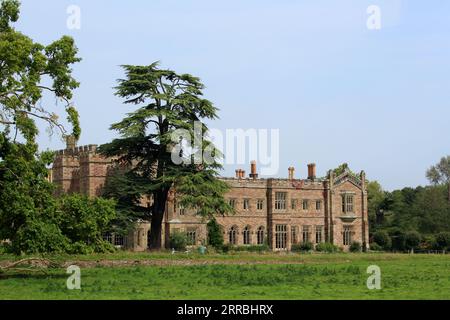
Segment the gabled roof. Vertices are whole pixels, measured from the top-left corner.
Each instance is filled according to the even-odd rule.
[[[362,188],[362,183],[361,178],[356,175],[349,170],[347,168],[343,173],[334,179],[334,186],[336,186],[344,183],[348,181],[349,182],[355,185],[356,187],[361,188]]]

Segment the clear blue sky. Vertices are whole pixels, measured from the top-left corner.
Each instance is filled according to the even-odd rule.
[[[113,95],[115,80],[122,77],[120,64],[149,64],[159,59],[164,67],[200,76],[207,88],[204,94],[220,108],[220,119],[210,125],[217,128],[280,128],[280,177],[287,177],[287,166],[297,167],[296,176],[305,176],[307,162],[317,162],[319,176],[343,162],[348,162],[354,171],[365,170],[369,179],[377,180],[387,189],[426,184],[425,170],[442,156],[450,153],[450,1],[363,0],[309,1],[266,1],[262,0],[240,1],[182,0],[176,1],[38,0],[22,0],[22,16],[17,28],[40,42],[47,43],[67,33],[75,38],[83,61],[73,69],[82,86],[75,93],[74,101],[80,112],[83,131],[80,144],[102,144],[116,135],[109,128],[110,124],[121,119],[124,113],[133,110],[121,104],[121,100]],[[67,8],[71,3],[81,8],[81,30],[70,30],[66,28]],[[366,9],[373,3],[381,8],[381,30],[368,30]],[[42,148],[61,149],[64,144],[56,137],[49,139],[43,129],[40,142]],[[222,175],[234,175],[234,166],[229,166]]]

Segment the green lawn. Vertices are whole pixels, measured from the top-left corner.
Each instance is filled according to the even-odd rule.
[[[20,274],[0,277],[0,299],[450,299],[450,255],[367,254],[351,254],[347,253],[331,254],[260,254],[238,253],[227,255],[212,255],[153,253],[117,253],[110,255],[78,256],[60,256],[52,258],[59,261],[78,262],[88,261],[92,263],[81,269],[81,290],[67,290],[66,285],[67,274],[64,269],[51,269],[47,275],[40,274],[28,275]],[[369,275],[365,272],[369,265],[378,265],[381,269],[381,290],[369,290],[365,284]],[[124,262],[137,265],[127,267],[120,264],[114,267],[94,266],[98,262],[106,263],[111,261]],[[10,256],[3,256],[0,260],[13,260]],[[160,265],[142,265],[148,262]]]

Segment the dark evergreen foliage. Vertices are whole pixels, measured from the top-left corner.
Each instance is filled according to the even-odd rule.
[[[110,182],[106,193],[118,200],[122,221],[135,222],[138,217],[151,220],[150,241],[150,248],[158,250],[161,246],[161,225],[169,192],[176,189],[177,198],[184,207],[196,210],[197,214],[208,220],[216,214],[227,214],[233,210],[222,197],[229,187],[222,181],[217,179],[218,171],[221,167],[217,160],[220,154],[205,137],[207,129],[204,120],[217,118],[217,110],[211,102],[202,97],[203,85],[198,78],[187,74],[178,74],[173,71],[159,68],[157,62],[147,66],[123,66],[126,77],[117,81],[116,95],[125,99],[125,103],[139,106],[136,110],[130,113],[120,122],[112,125],[111,129],[118,131],[122,137],[100,147],[100,152],[107,156],[118,157],[118,165],[127,168],[125,173]],[[200,123],[200,144],[195,152],[201,154],[208,150],[212,156],[212,161],[191,162],[187,161],[176,163],[171,156],[177,144],[172,137],[182,128],[194,142],[195,136],[195,122]],[[187,154],[181,147],[177,153],[185,160],[194,159],[194,155]],[[150,207],[141,206],[139,201],[144,198],[152,202]],[[128,189],[124,184],[129,184]]]

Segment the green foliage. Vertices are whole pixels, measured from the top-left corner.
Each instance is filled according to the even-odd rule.
[[[448,232],[442,232],[438,234],[437,234],[435,238],[435,241],[434,246],[436,249],[443,250],[447,249],[450,250],[450,233]]]
[[[331,243],[327,242],[323,242],[316,245],[315,250],[319,252],[323,252],[332,253],[339,252],[339,248],[335,245]]]
[[[20,4],[17,0],[2,0],[0,8],[0,58],[1,64],[0,85],[0,125],[4,126],[5,132],[20,133],[27,142],[33,144],[38,131],[35,122],[36,118],[46,121],[51,128],[60,128],[63,134],[67,132],[58,120],[58,115],[50,112],[47,107],[37,104],[45,94],[51,94],[58,100],[65,103],[65,110],[68,115],[68,120],[73,126],[73,134],[79,137],[80,131],[78,115],[69,102],[72,98],[72,91],[80,85],[72,76],[71,65],[80,61],[77,56],[77,49],[72,38],[65,36],[47,46],[35,42],[30,38],[14,29],[11,24],[19,20]]]
[[[362,248],[362,247],[360,243],[361,242],[353,241],[350,246],[349,249],[350,252],[361,252]]]
[[[52,161],[53,153],[47,152],[36,154],[36,146],[30,143],[24,144],[13,142],[4,134],[0,132],[0,239],[7,239],[11,240],[10,251],[16,254],[27,253],[78,252],[76,243],[82,243],[90,247],[97,252],[105,247],[101,238],[102,232],[108,228],[110,220],[115,216],[113,201],[99,198],[93,199],[77,195],[65,196],[58,200],[53,197],[54,187],[47,179],[48,175],[47,165]]]
[[[73,127],[72,134],[75,139],[78,140],[81,134],[81,130],[79,118],[79,114],[77,110],[73,106],[69,106],[66,110],[68,115],[67,118],[70,124],[71,123]]]
[[[47,180],[48,171],[47,167],[53,160],[53,153],[49,152],[39,153],[36,138],[38,131],[36,124],[37,119],[47,122],[51,130],[58,128],[64,136],[67,132],[58,119],[58,115],[49,111],[41,102],[44,95],[53,95],[57,101],[62,101],[69,121],[73,128],[73,134],[77,139],[81,132],[77,111],[70,103],[72,92],[79,84],[72,76],[71,65],[80,61],[77,55],[77,49],[72,38],[65,36],[47,46],[35,42],[27,36],[15,30],[12,24],[19,20],[20,2],[15,0],[2,0],[0,6],[0,58],[1,64],[0,85],[0,239],[9,239],[11,243],[9,249],[16,254],[26,253],[59,252],[71,251],[71,240],[61,229],[61,217],[57,202],[53,197],[54,188]]]
[[[233,248],[233,246],[231,244],[227,243],[228,244],[224,244],[222,247],[222,251],[223,253],[227,253],[231,251]]]
[[[442,157],[439,163],[433,166],[427,171],[426,175],[430,182],[436,185],[441,184],[443,184],[447,186],[447,199],[450,203],[450,156],[445,156],[447,157]]]
[[[310,242],[302,242],[299,244],[293,244],[291,247],[291,251],[295,252],[310,251],[314,249],[314,245]]]
[[[11,22],[15,22],[19,19],[19,15],[20,11],[19,12],[20,2],[17,0],[14,0],[10,1],[1,1],[0,12],[0,31],[6,31],[11,29]]]
[[[385,250],[387,250],[391,249],[392,245],[392,243],[391,239],[386,231],[377,231],[373,236],[373,240],[375,244],[376,244]]]
[[[50,154],[40,155],[36,153],[36,146],[32,144],[23,144],[11,142],[4,133],[0,133],[0,239],[9,239],[11,243],[11,248],[14,253],[19,254],[23,251],[27,252],[56,251],[63,251],[66,243],[63,238],[57,224],[57,205],[52,196],[53,186],[46,180],[48,173],[46,166]]]
[[[100,152],[107,156],[117,157],[120,164],[130,173],[123,176],[122,183],[127,180],[134,188],[125,192],[127,199],[119,199],[120,211],[132,221],[136,221],[136,216],[131,213],[136,206],[135,197],[153,199],[153,205],[139,212],[141,217],[152,221],[150,235],[150,247],[157,250],[160,246],[161,225],[169,192],[174,189],[177,193],[177,199],[184,207],[193,209],[206,220],[217,214],[226,214],[233,211],[223,196],[228,189],[228,185],[216,177],[221,166],[217,160],[221,156],[219,152],[206,137],[207,127],[204,120],[217,118],[217,110],[210,101],[203,98],[203,85],[198,78],[187,74],[178,74],[171,70],[160,69],[157,62],[147,66],[123,66],[126,77],[117,81],[116,95],[125,99],[124,103],[139,106],[136,110],[128,114],[121,122],[113,124],[110,128],[119,132],[122,137],[100,147]],[[185,142],[194,141],[195,134],[200,134],[203,139],[196,152],[212,155],[208,162],[192,162],[193,155],[189,155],[179,145],[180,130],[183,130]],[[180,163],[172,159],[172,151],[180,157]],[[200,122],[199,130],[195,131],[195,122]],[[111,194],[117,199],[117,191]]]
[[[338,176],[342,174],[346,171],[350,171],[349,167],[347,163],[342,163],[344,164],[338,165],[340,166],[334,169],[333,170],[333,171],[336,177],[337,176]]]
[[[396,229],[390,233],[391,240],[392,244],[392,249],[395,251],[401,251],[405,250],[406,246],[405,245],[405,234],[403,231],[399,229]]]
[[[101,198],[95,198],[91,199],[86,196],[74,194],[75,195],[65,195],[59,199],[59,204],[60,220],[59,225],[63,234],[68,237],[73,244],[71,250],[75,253],[89,253],[89,250],[96,252],[110,251],[111,249],[102,238],[103,234],[110,229],[110,224],[116,214],[114,209],[115,205],[114,201]]]
[[[386,193],[386,197],[382,205],[384,209],[382,222],[375,219],[370,221],[370,229],[373,237],[380,231],[389,233],[392,241],[392,250],[397,251],[404,251],[408,249],[405,243],[405,236],[408,231],[417,231],[425,241],[426,237],[431,237],[443,232],[450,232],[450,206],[447,200],[447,188],[444,184],[425,187],[407,188]],[[427,248],[427,246],[424,242],[420,247]],[[388,249],[383,246],[385,250]]]
[[[426,251],[438,249],[436,247],[436,243],[435,236],[433,235],[421,235],[421,239],[418,250],[419,249],[420,250]]]
[[[104,186],[102,196],[109,199],[114,199],[116,204],[116,216],[111,223],[112,227],[112,232],[122,234],[126,234],[134,230],[136,225],[136,221],[141,220],[149,219],[148,214],[148,207],[142,200],[141,194],[145,194],[147,181],[134,172],[123,166],[118,165],[112,168],[109,173]]]
[[[223,181],[217,179],[215,171],[210,169],[203,169],[195,172],[186,172],[186,174],[181,174],[174,182],[178,195],[180,196],[179,201],[185,208],[194,208],[199,216],[206,218],[214,217],[214,215],[225,215],[228,213],[232,212],[232,209],[227,201],[224,201],[223,195],[229,190],[229,186]]]
[[[374,242],[375,243],[370,243],[370,250],[373,251],[383,251],[383,247],[378,244]]]
[[[209,221],[207,225],[208,239],[208,245],[212,246],[216,249],[222,248],[224,243],[223,232],[222,228],[217,222],[214,218]]]
[[[421,236],[418,232],[414,231],[410,231],[405,234],[405,247],[410,250],[413,249],[417,249],[419,245],[421,240]]]
[[[371,229],[372,233],[376,231],[378,227],[384,226],[385,221],[384,216],[384,212],[386,209],[386,194],[383,190],[380,184],[376,181],[372,181],[367,183],[368,203],[368,209],[369,223],[372,227]]]
[[[170,236],[170,246],[171,248],[179,251],[183,251],[186,250],[187,242],[187,238],[185,233],[179,232],[172,232]]]
[[[231,250],[234,251],[240,252],[244,251],[249,252],[257,252],[261,253],[262,252],[266,252],[270,250],[269,246],[265,244],[261,245],[251,245],[237,246],[231,247]]]
[[[438,234],[450,232],[450,182],[450,156],[442,158],[439,163],[432,167],[426,172],[426,176],[433,185],[425,187],[409,188],[405,188],[391,192],[384,192],[384,197],[380,186],[368,184],[368,200],[370,227],[370,231],[373,237],[379,231],[388,232],[392,242],[392,250],[397,251],[404,251],[408,249],[419,247],[426,250],[436,246],[434,239]],[[417,242],[417,234],[421,240],[422,240],[418,246]],[[384,249],[388,249],[383,244],[379,243]],[[409,232],[415,231],[414,236]]]
[[[24,253],[30,254],[41,253],[65,252],[69,250],[69,239],[63,235],[57,224],[53,222],[53,223],[36,219],[29,219],[17,232],[14,237],[11,248],[13,253],[19,254]]]

